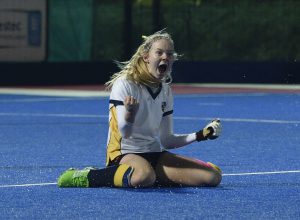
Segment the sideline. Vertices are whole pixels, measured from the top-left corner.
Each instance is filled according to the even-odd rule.
[[[83,114],[54,114],[34,113],[22,113],[0,112],[0,117],[3,116],[7,116],[28,117],[56,117],[77,118],[108,118],[108,115],[103,115]],[[239,118],[222,118],[220,119],[224,122],[235,122],[256,123],[261,123],[282,124],[300,124],[300,121],[296,120],[280,120],[260,119]],[[213,118],[203,117],[188,117],[174,116],[173,119],[176,120],[194,120],[209,121]]]
[[[232,173],[224,174],[221,176],[240,176],[257,175],[262,175],[285,174],[296,173],[300,173],[300,170],[291,170],[289,171],[274,171],[262,172],[258,172],[236,173]],[[4,185],[0,185],[0,188],[6,188],[21,187],[25,187],[42,186],[57,185],[57,183],[55,182],[51,182],[47,183],[42,183],[24,184],[20,184]]]

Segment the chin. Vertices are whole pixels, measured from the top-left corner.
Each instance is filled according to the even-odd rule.
[[[168,79],[169,74],[170,76],[171,71],[167,71],[163,73],[159,73],[157,77],[155,77],[161,81],[164,81],[167,77]]]
[[[165,79],[166,75],[164,75],[162,76],[155,77],[160,81],[161,81],[161,82]]]

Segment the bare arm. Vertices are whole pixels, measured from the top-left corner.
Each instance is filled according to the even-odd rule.
[[[132,127],[135,120],[135,117],[137,112],[139,108],[139,104],[135,98],[131,96],[127,96],[124,100],[124,106],[118,106],[117,108],[118,126],[122,137],[127,138],[131,135],[132,131]]]

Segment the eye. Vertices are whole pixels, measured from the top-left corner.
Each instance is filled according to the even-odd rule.
[[[156,53],[158,56],[162,56],[163,54],[163,52],[161,51],[156,51]]]
[[[169,57],[173,57],[174,56],[174,52],[167,52],[167,56]]]

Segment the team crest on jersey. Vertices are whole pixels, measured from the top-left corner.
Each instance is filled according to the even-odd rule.
[[[162,102],[162,112],[165,112],[166,104],[166,102]]]

